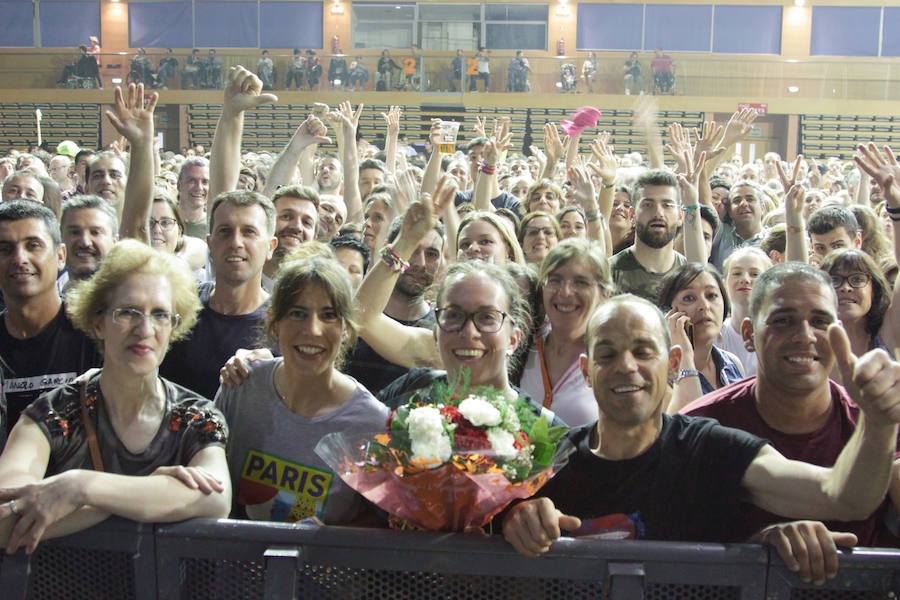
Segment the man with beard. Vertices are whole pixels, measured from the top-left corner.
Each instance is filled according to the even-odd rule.
[[[433,283],[443,264],[444,227],[439,221],[420,244],[409,260],[409,268],[399,277],[386,306],[384,314],[405,325],[431,329],[435,324],[434,310],[425,300],[424,296],[426,291]],[[399,377],[407,373],[408,369],[387,361],[379,356],[364,340],[359,339],[350,357],[348,373],[374,394],[378,392]],[[388,243],[392,243],[399,234],[402,219],[398,218],[392,224],[387,237]]]
[[[682,220],[677,181],[673,173],[660,169],[652,169],[640,175],[633,188],[631,213],[635,228],[635,243],[612,257],[610,263],[613,279],[620,292],[634,294],[656,303],[660,284],[666,276],[686,262],[685,257],[673,249],[673,241]]]
[[[336,195],[340,193],[343,180],[342,164],[338,158],[329,154],[323,157],[318,163],[316,167],[316,185],[319,193]]]
[[[59,283],[64,290],[72,283],[90,278],[99,268],[102,261],[112,246],[118,239],[118,217],[110,204],[98,196],[83,195],[74,197],[64,205],[60,221],[62,240],[66,247],[66,281],[61,277]]]
[[[271,292],[275,277],[284,258],[303,243],[315,239],[318,219],[319,196],[315,190],[308,186],[289,186],[280,188],[275,194],[272,202],[275,206],[276,216],[275,236],[278,242],[271,258],[267,260],[263,268],[262,286],[267,292]]]
[[[763,193],[755,183],[747,180],[736,182],[731,188],[725,210],[725,217],[714,239],[709,261],[714,264],[722,273],[724,262],[733,251],[740,247],[749,246],[758,247],[765,236],[761,223],[763,208],[762,203]]]

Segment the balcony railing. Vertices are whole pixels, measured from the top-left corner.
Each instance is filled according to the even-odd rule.
[[[675,59],[673,94],[681,96],[744,98],[789,98],[831,100],[893,100],[900,97],[900,68],[892,61],[849,61],[766,59],[726,59],[680,56]],[[494,93],[576,93],[625,94],[624,57],[599,57],[592,82],[586,81],[583,75],[584,56],[572,57],[528,57],[530,70],[518,79],[510,74],[511,54],[491,53],[490,58],[490,75],[487,91]],[[369,78],[357,86],[364,91],[381,90],[380,81],[386,94],[401,91],[453,96],[471,93],[473,82],[478,93],[485,91],[484,78],[478,77],[469,55],[465,57],[461,79],[454,78],[452,66],[453,55],[422,55],[414,68],[405,54],[394,50],[392,57],[400,69],[393,69],[389,78],[377,75],[377,55],[342,55],[348,66],[357,58],[365,65]],[[0,88],[55,88],[66,65],[73,64],[81,54],[77,52],[39,53],[22,51],[0,53]],[[120,81],[126,82],[135,77],[132,67],[134,53],[101,53],[101,75],[106,86]],[[314,91],[354,91],[349,75],[339,80],[329,79],[329,66],[335,55],[318,55],[322,69],[317,83],[312,86]],[[218,52],[225,73],[230,66],[240,64],[255,72],[260,54]],[[285,90],[291,54],[270,54],[274,67],[274,90]],[[651,56],[641,56],[644,92],[667,92],[655,85]],[[175,75],[168,80],[168,89],[181,89],[187,54],[175,54],[178,64]],[[222,85],[210,79],[195,82],[191,76],[184,83],[202,88]],[[148,53],[152,69],[157,70],[162,53]],[[302,90],[310,90],[308,78],[304,74]],[[633,82],[633,94],[640,91]]]
[[[900,593],[900,550],[861,548],[841,555],[839,575],[820,587],[802,583],[768,548],[754,545],[728,545],[631,541],[597,541],[560,539],[546,556],[531,560],[517,555],[501,537],[309,526],[225,520],[200,520],[153,526],[112,519],[90,530],[43,544],[31,559],[21,553],[4,556],[0,568],[0,597],[6,599],[106,598],[152,600],[159,598],[278,599],[299,598],[432,599],[520,598],[525,599],[655,599],[704,600],[897,598]]]

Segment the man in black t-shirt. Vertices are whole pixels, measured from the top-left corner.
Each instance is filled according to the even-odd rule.
[[[277,242],[275,235],[275,209],[271,201],[259,193],[247,191],[219,193],[210,210],[210,233],[208,237],[210,259],[216,279],[214,285],[204,285],[200,291],[203,306],[195,326],[187,338],[173,344],[160,367],[160,375],[207,398],[213,398],[219,386],[219,370],[238,348],[258,348],[269,295],[261,287],[263,264],[271,258]]]
[[[58,272],[65,266],[66,250],[60,239],[59,225],[53,213],[43,205],[27,200],[15,200],[0,204],[0,285],[6,304],[0,320],[0,371],[2,375],[2,394],[0,400],[4,427],[0,428],[0,442],[4,442],[7,433],[17,421],[20,413],[42,393],[69,382],[85,370],[101,365],[101,357],[94,344],[84,333],[75,329],[66,315],[56,283]]]
[[[545,497],[518,503],[503,518],[503,535],[520,552],[531,557],[547,551],[562,529],[596,537],[640,537],[665,540],[702,541],[729,541],[738,503],[745,500],[773,512],[795,518],[864,518],[879,505],[887,488],[900,413],[900,396],[893,391],[900,380],[900,364],[892,362],[885,352],[875,351],[854,359],[844,332],[836,325],[828,332],[835,348],[843,341],[843,351],[835,351],[843,374],[858,388],[855,395],[868,423],[847,445],[831,469],[788,460],[762,440],[744,432],[725,428],[710,420],[662,414],[672,392],[669,383],[678,373],[682,349],[672,346],[663,314],[648,301],[629,294],[612,298],[600,306],[589,321],[586,338],[587,354],[581,357],[582,371],[596,397],[601,418],[594,424],[572,430],[569,435],[576,448],[566,467],[539,492]],[[821,537],[815,536],[805,543],[821,543]],[[821,551],[835,553],[833,544]],[[819,564],[815,579],[825,568]],[[776,544],[780,552],[792,550]]]
[[[435,323],[434,310],[424,299],[425,292],[433,283],[443,264],[444,230],[443,225],[439,222],[420,244],[409,260],[409,268],[398,278],[383,314],[405,325],[431,329]],[[370,391],[375,394],[399,377],[407,373],[408,369],[385,360],[364,340],[360,338],[350,356],[347,373],[356,379]],[[388,243],[392,243],[398,236],[402,219],[398,218],[392,224],[387,236]],[[377,344],[386,342],[372,340]]]

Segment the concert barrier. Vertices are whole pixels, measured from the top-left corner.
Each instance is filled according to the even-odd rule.
[[[20,553],[3,557],[0,566],[0,597],[7,599],[108,598],[143,600],[182,598],[249,599],[335,598],[370,599],[479,599],[502,598],[543,599],[752,600],[835,600],[896,598],[900,592],[900,550],[862,547],[842,554],[839,575],[822,586],[806,584],[788,570],[773,551],[757,545],[561,539],[547,555],[534,559],[520,557],[501,537],[337,527],[317,527],[230,520],[198,519],[175,524],[145,525],[114,518],[105,523],[75,535],[42,544],[32,558]]]

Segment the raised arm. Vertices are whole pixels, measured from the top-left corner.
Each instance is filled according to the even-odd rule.
[[[360,309],[358,317],[360,336],[380,355],[388,361],[410,368],[417,366],[441,366],[441,362],[432,332],[422,328],[403,325],[383,314],[384,309],[400,273],[400,265],[396,259],[388,261],[375,258],[365,278],[354,296]],[[456,192],[456,182],[448,183],[445,177],[435,195],[436,201],[426,194],[421,200],[413,203],[406,212],[398,237],[390,248],[405,263],[413,254],[421,241],[434,226],[438,216],[444,209],[446,203],[452,203]]]
[[[658,107],[656,101],[647,96],[640,96],[637,101],[633,115],[634,126],[643,133],[647,144],[648,156],[651,168],[664,168],[663,146],[658,124]]]
[[[900,221],[900,166],[891,148],[885,145],[881,153],[873,142],[865,146],[859,145],[855,160],[857,165],[877,182],[883,191],[888,215],[894,223],[893,236],[895,261],[900,255],[900,229],[896,221]],[[900,287],[896,285],[879,334],[886,345],[897,357],[900,344]]]
[[[697,163],[695,165],[692,152],[685,151],[681,161],[685,164],[685,170],[677,175],[684,215],[683,224],[683,235],[685,254],[686,259],[691,262],[706,263],[708,259],[708,255],[702,232],[698,187],[698,183],[705,166],[706,154],[701,152]]]
[[[230,68],[227,76],[222,113],[218,121],[210,151],[210,179],[207,204],[207,213],[211,210],[212,205],[218,194],[235,189],[239,178],[240,167],[241,137],[243,128],[244,114],[246,110],[277,101],[277,96],[262,92],[262,83],[258,77],[240,65]]]
[[[153,196],[154,160],[154,136],[153,115],[158,98],[158,93],[151,93],[144,107],[144,84],[129,84],[126,100],[121,88],[116,86],[114,110],[106,112],[108,118],[118,132],[128,140],[131,146],[130,168],[126,184],[123,208],[120,217],[120,237],[134,238],[148,244],[150,243],[149,220]]]
[[[853,434],[830,469],[786,459],[770,446],[763,447],[744,475],[742,484],[751,502],[770,512],[794,518],[857,520],[868,517],[884,499],[890,478],[897,434],[897,423],[900,419],[900,364],[891,360],[887,353],[879,349],[873,350],[857,359],[851,352],[847,335],[839,324],[832,324],[828,329],[829,340],[848,391],[861,410],[859,421]]]
[[[396,173],[396,155],[397,145],[400,128],[401,111],[399,106],[391,106],[387,113],[382,113],[382,117],[385,119],[387,132],[385,138],[385,164],[388,173]]]
[[[544,165],[539,179],[548,179],[553,180],[556,169],[560,159],[563,155],[565,146],[568,142],[568,135],[561,139],[557,127],[555,123],[547,122],[544,126],[544,135],[543,142],[546,161]]]
[[[279,187],[290,184],[303,151],[320,143],[331,143],[330,138],[325,135],[327,132],[324,123],[317,117],[310,115],[298,128],[273,165],[267,178],[263,194],[270,198]],[[312,184],[312,180],[306,180],[302,182],[307,185]]]
[[[501,154],[509,147],[512,134],[508,132],[508,128],[501,127],[496,136],[492,136],[484,146],[483,151],[483,165],[479,166],[478,173],[472,197],[472,201],[478,211],[494,211],[491,201],[495,193],[499,193],[498,177],[496,171],[501,161]]]
[[[341,156],[344,186],[343,197],[348,213],[347,222],[361,222],[363,217],[362,201],[358,186],[359,170],[359,161],[356,143],[356,134],[359,120],[364,104],[360,104],[354,112],[349,101],[344,101],[340,105],[335,117],[340,121]]]
[[[429,140],[432,147],[432,151],[423,173],[421,188],[423,191],[430,192],[436,189],[441,176],[441,165],[442,155],[440,149],[440,143],[442,139],[441,119],[432,119],[429,135]]]
[[[809,261],[808,240],[805,229],[805,222],[802,213],[806,191],[801,184],[792,184],[788,190],[784,200],[786,233],[785,248],[785,261],[794,261],[807,263]]]

